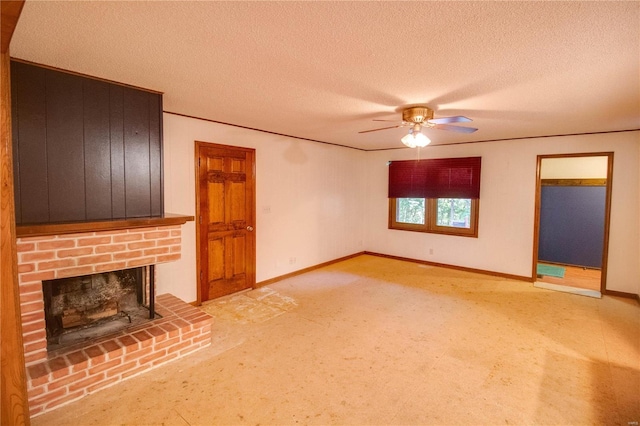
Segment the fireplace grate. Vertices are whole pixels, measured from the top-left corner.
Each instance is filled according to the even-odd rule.
[[[154,318],[154,270],[153,266],[135,268],[53,280],[43,281],[43,290],[48,351],[99,338],[141,324]]]

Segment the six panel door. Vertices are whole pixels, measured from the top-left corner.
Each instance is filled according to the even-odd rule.
[[[201,302],[250,288],[255,285],[255,235],[253,231],[255,214],[255,182],[254,167],[255,151],[250,149],[196,142],[198,174],[198,231],[200,295]]]

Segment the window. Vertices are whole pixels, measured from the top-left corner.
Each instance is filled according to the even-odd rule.
[[[480,157],[466,158],[391,162],[389,173],[389,228],[413,231],[449,234],[454,235],[477,237],[477,225],[479,196]]]
[[[404,230],[447,234],[477,237],[477,223],[478,199],[440,198],[435,199],[415,198],[390,198],[389,228]]]
[[[446,198],[438,198],[436,201],[437,205],[436,212],[436,225],[439,226],[455,227],[460,228],[469,228],[471,220],[471,211],[472,199]]]

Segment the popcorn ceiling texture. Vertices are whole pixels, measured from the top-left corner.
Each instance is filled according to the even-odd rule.
[[[436,116],[465,114],[480,131],[467,135],[429,129],[434,144],[632,129],[640,128],[640,2],[156,2],[26,2],[10,47],[13,57],[164,92],[164,110],[294,136],[367,149],[396,148],[406,129],[395,129],[361,135],[357,132],[386,126],[371,119],[399,120],[399,107],[424,103],[436,110]]]

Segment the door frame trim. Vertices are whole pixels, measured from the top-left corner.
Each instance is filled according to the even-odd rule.
[[[201,233],[200,228],[201,222],[199,180],[199,168],[200,148],[212,148],[229,149],[248,152],[252,154],[252,160],[251,170],[247,177],[247,181],[250,185],[252,189],[252,199],[250,200],[252,208],[252,217],[254,230],[251,234],[253,235],[252,242],[252,255],[251,264],[247,265],[247,276],[252,288],[256,288],[256,223],[256,149],[238,146],[213,143],[195,140],[194,143],[194,160],[195,182],[195,210],[196,246],[196,269],[197,295],[196,306],[202,305],[202,292],[201,287],[203,278],[201,268]]]
[[[603,247],[600,288],[601,295],[607,294],[606,286],[609,242],[610,224],[611,202],[614,152],[591,152],[589,153],[579,153],[561,154],[537,155],[536,176],[535,207],[534,230],[534,239],[532,259],[532,271],[531,278],[535,283],[537,275],[537,270],[539,242],[541,195],[541,167],[543,159],[558,158],[593,157],[607,157],[607,176],[605,202],[605,217]]]

